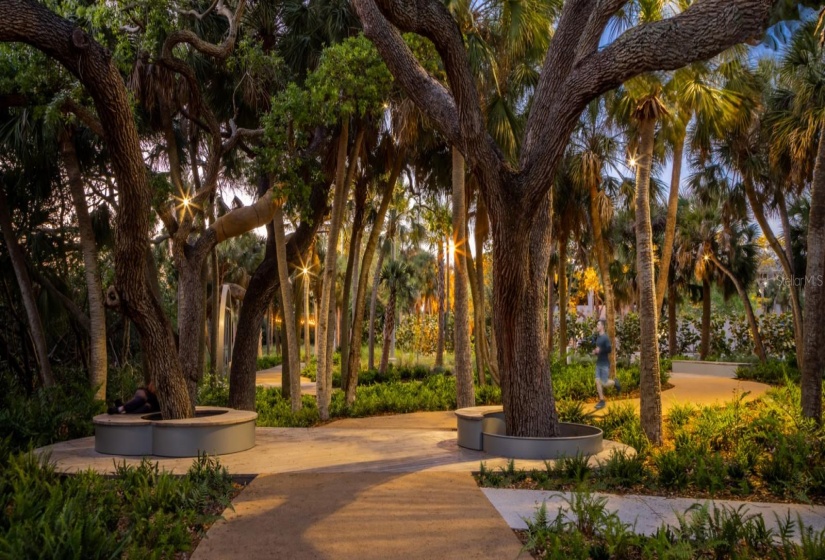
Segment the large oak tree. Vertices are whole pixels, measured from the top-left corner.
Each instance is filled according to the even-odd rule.
[[[494,321],[499,338],[498,357],[508,435],[549,436],[558,434],[558,424],[548,366],[543,316],[543,287],[548,267],[550,226],[548,196],[556,168],[580,114],[591,100],[643,72],[676,69],[696,60],[706,59],[737,43],[759,38],[769,21],[773,0],[698,0],[684,12],[662,21],[633,27],[604,48],[598,48],[605,29],[612,16],[626,4],[626,0],[566,0],[540,73],[523,134],[518,162],[513,166],[487,131],[461,30],[443,3],[436,0],[354,0],[366,35],[373,41],[399,84],[448,141],[462,152],[476,177],[493,225]],[[401,32],[414,32],[431,40],[443,61],[450,87],[445,87],[423,69],[401,37]]]

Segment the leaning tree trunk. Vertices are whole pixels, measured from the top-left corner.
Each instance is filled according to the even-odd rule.
[[[708,252],[712,261],[721,272],[725,274],[734,285],[743,303],[754,343],[754,347],[760,362],[765,363],[767,359],[755,315],[746,291],[740,280],[726,267],[720,262],[715,254]]]
[[[300,365],[298,341],[295,331],[291,326],[295,324],[294,301],[292,289],[289,279],[289,264],[287,258],[282,204],[276,204],[274,215],[274,230],[280,289],[284,321],[286,325],[287,352],[289,363],[290,406],[293,413],[299,411],[302,405],[300,373]]]
[[[662,419],[660,371],[658,350],[656,292],[653,261],[654,256],[649,194],[655,126],[655,119],[647,118],[640,121],[640,157],[637,170],[636,191],[636,228],[637,280],[639,284],[641,341],[640,346],[640,387],[641,397],[640,412],[642,429],[649,440],[658,446],[662,440]]]
[[[700,344],[700,359],[705,360],[709,352],[710,338],[711,306],[711,285],[709,279],[703,277],[702,292],[702,303],[703,301]]]
[[[489,366],[489,351],[486,334],[486,314],[484,268],[484,244],[489,232],[489,223],[486,206],[480,193],[477,197],[476,220],[474,233],[477,256],[475,261],[476,283],[478,294],[478,300],[474,300],[474,311],[476,311],[479,333],[476,338],[481,350],[481,368],[479,372],[483,372],[484,383],[486,383],[486,371]]]
[[[375,323],[377,311],[377,294],[383,261],[387,251],[386,247],[381,247],[378,251],[379,255],[373,277],[371,295],[370,312],[368,329],[369,333],[368,347],[368,369],[373,370],[375,367]]]
[[[361,348],[363,333],[363,323],[366,300],[366,291],[371,263],[378,245],[385,218],[392,199],[394,188],[402,168],[402,164],[405,159],[403,154],[397,154],[397,159],[389,178],[383,186],[381,200],[377,214],[365,248],[359,276],[357,283],[357,292],[355,297],[349,361],[350,382],[346,390],[346,402],[351,405],[355,402],[356,392],[361,363]],[[380,275],[380,269],[382,262],[382,258],[379,259],[376,275]],[[375,298],[375,290],[378,284],[376,279],[373,295]],[[371,320],[374,314],[374,305],[371,309]],[[370,327],[370,333],[372,336],[373,325],[371,322]]]
[[[342,295],[341,350],[341,380],[342,388],[346,393],[349,386],[351,374],[349,369],[350,361],[350,351],[356,352],[355,348],[350,349],[351,326],[354,318],[350,311],[354,308],[354,301],[355,297],[351,297],[353,289],[353,281],[357,274],[362,238],[367,191],[367,181],[360,180],[356,185],[355,192],[355,208],[344,280],[344,287]]]
[[[822,380],[825,367],[825,328],[823,328],[823,311],[825,311],[825,291],[823,287],[825,272],[825,123],[820,129],[819,147],[813,177],[809,220],[807,266],[806,271],[804,323],[805,334],[803,352],[804,358],[801,383],[802,397],[802,411],[805,416],[822,422]]]
[[[792,262],[788,256],[788,252],[782,247],[764,213],[763,207],[758,198],[752,181],[746,176],[744,183],[745,191],[753,213],[765,237],[778,259],[788,280],[794,327],[794,335],[796,348],[804,348],[804,330],[801,304],[799,298],[799,291],[794,280],[795,275]],[[804,368],[804,355],[799,362],[800,368]],[[786,233],[785,245],[790,247],[790,241]]]
[[[599,205],[601,194],[596,183],[590,183],[590,211],[593,228],[594,243],[602,281],[605,297],[607,328],[607,334],[614,351],[610,352],[609,359],[610,376],[615,379],[616,373],[615,303],[612,283],[603,235],[603,227]]]
[[[320,309],[319,342],[316,379],[319,414],[322,421],[329,419],[329,406],[331,399],[332,387],[331,356],[333,349],[329,341],[331,312],[334,308],[334,287],[336,276],[337,245],[343,219],[347,183],[346,178],[346,165],[349,130],[349,119],[344,119],[340,134],[337,155],[335,189],[330,226],[327,238],[327,245],[322,280],[322,292]]]
[[[656,306],[657,312],[661,311],[668,284],[668,279],[675,237],[680,183],[684,141],[684,136],[680,134],[675,143],[673,149],[672,172],[670,190],[668,202],[664,244],[662,248],[662,255],[659,264],[659,273],[656,286]]]
[[[463,156],[457,148],[452,147],[452,188],[453,210],[453,241],[455,249],[454,302],[455,325],[454,330],[455,362],[455,372],[458,409],[475,406],[475,398],[469,337],[469,310],[467,280],[467,263],[464,255],[467,250],[465,217],[466,213],[465,172]]]
[[[45,334],[33,291],[30,277],[27,270],[23,253],[18,243],[12,226],[11,215],[5,191],[0,187],[0,227],[18,284],[26,313],[31,339],[33,343],[40,377],[43,386],[48,387],[54,386],[55,382],[50,365]]]
[[[91,386],[96,389],[95,398],[105,401],[108,366],[107,353],[106,318],[103,300],[103,292],[99,272],[97,257],[97,250],[92,222],[89,214],[85,191],[77,155],[72,137],[66,132],[60,137],[61,154],[66,170],[69,187],[77,217],[87,290],[89,309],[90,362],[89,379]]]

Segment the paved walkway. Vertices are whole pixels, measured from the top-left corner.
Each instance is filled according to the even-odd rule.
[[[275,387],[280,388],[282,385],[282,366],[280,365],[263,370],[257,372],[256,377],[256,385],[264,387]],[[315,395],[316,393],[316,384],[308,378],[301,376],[301,393]]]
[[[520,546],[509,527],[524,527],[523,518],[532,518],[537,502],[548,497],[531,491],[478,489],[471,475],[484,460],[489,468],[505,467],[508,460],[457,447],[453,412],[437,412],[337,420],[317,429],[257,428],[255,449],[221,457],[221,462],[235,475],[259,475],[234,501],[235,511],[226,510],[225,519],[215,524],[196,550],[194,559],[242,558],[248,560],[263,558],[352,560],[365,558],[494,559],[519,557]],[[768,387],[755,383],[674,373],[671,381],[676,387],[662,395],[665,412],[676,403],[704,404],[731,399],[735,394],[750,391],[749,399],[762,394]],[[139,459],[96,454],[92,437],[45,447],[60,472],[75,472],[91,468],[103,472],[113,472],[115,462],[139,463]],[[608,508],[616,507],[624,517],[634,515],[640,529],[674,519],[671,510],[682,511],[690,504],[654,497],[611,497]],[[163,469],[184,473],[193,460],[153,457]],[[819,508],[804,512],[806,521],[818,527],[825,526],[825,514]],[[258,384],[279,384],[278,371],[259,372]],[[516,461],[516,468],[544,468],[544,461]],[[805,506],[767,505],[783,517],[788,510]]]

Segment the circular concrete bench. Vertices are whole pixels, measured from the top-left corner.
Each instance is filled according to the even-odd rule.
[[[100,453],[116,455],[139,456],[151,455],[167,457],[194,457],[201,453],[220,455],[243,451],[255,447],[255,427],[258,413],[218,407],[196,407],[196,417],[176,420],[162,420],[159,412],[140,415],[123,414],[95,416],[93,420],[95,428],[95,450]]]
[[[549,438],[535,438],[507,436],[503,410],[502,406],[465,407],[456,411],[458,430],[458,445],[469,449],[482,450],[492,455],[523,459],[557,459],[563,457],[574,457],[578,455],[596,455],[603,450],[603,431],[597,427],[563,422],[559,424],[561,436]]]

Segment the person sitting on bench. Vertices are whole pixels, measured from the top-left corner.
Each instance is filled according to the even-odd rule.
[[[154,383],[150,382],[146,387],[141,387],[137,389],[132,399],[125,403],[118,399],[115,401],[114,406],[108,408],[108,414],[120,414],[133,413],[138,414],[142,413],[155,412],[160,410],[159,404]]]

